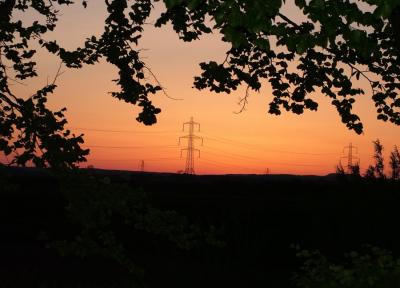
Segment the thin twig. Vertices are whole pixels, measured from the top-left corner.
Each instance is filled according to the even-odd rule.
[[[374,86],[373,88],[373,83],[377,82],[372,80],[364,73],[367,73],[371,71],[363,71],[359,69],[355,66],[350,63],[347,63],[352,70],[350,71],[352,72],[351,75],[353,74],[354,70],[356,71],[369,82],[373,95],[376,92]],[[387,90],[385,89],[384,89],[385,91]],[[351,78],[350,76],[350,80]]]
[[[59,66],[52,82],[51,83],[51,84],[48,83],[48,79],[47,78],[46,87],[51,85],[55,85],[56,82],[59,77],[65,73],[65,71],[61,71],[62,65],[64,63],[60,62]],[[34,96],[38,94],[37,93],[33,94],[33,95],[29,97],[30,99],[34,97],[36,97]]]
[[[226,56],[222,64],[223,65],[228,62],[228,60],[230,53],[226,53]]]
[[[164,95],[168,98],[172,100],[180,101],[181,100],[185,100],[181,98],[176,98],[169,96],[165,89],[164,89],[162,85],[153,72],[148,67],[144,65],[144,67],[151,75],[160,87],[161,88]]]
[[[157,78],[155,74],[153,73],[149,67],[147,67],[142,61],[143,65],[143,69],[144,67],[150,74],[159,86],[161,89],[164,95],[168,98],[172,100],[180,101],[185,99],[177,98],[176,98],[169,96],[165,89]],[[137,50],[133,49],[129,42],[125,41],[125,44],[129,46],[129,47],[132,51],[136,51],[138,53],[142,51],[146,51],[151,49],[142,48]]]
[[[62,64],[63,64],[61,61],[60,63],[55,76],[53,80],[52,85],[55,85],[56,81],[57,81],[58,77],[65,73],[65,71],[62,71],[61,73]]]
[[[276,14],[288,23],[297,28],[300,28],[300,26],[296,23],[291,20],[286,16],[281,13]]]
[[[245,95],[243,98],[242,97],[238,103],[238,105],[241,105],[241,107],[239,111],[238,112],[234,112],[235,114],[239,114],[246,110],[246,107],[248,103],[249,91],[250,87],[251,86],[247,85]]]
[[[14,82],[23,86],[27,86],[28,85],[22,82],[12,78],[8,78],[9,80]],[[10,85],[12,85],[11,83]]]

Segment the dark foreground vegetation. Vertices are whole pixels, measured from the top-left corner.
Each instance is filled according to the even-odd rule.
[[[400,287],[399,277],[400,235],[398,224],[400,217],[400,186],[398,181],[371,179],[334,174],[323,177],[279,175],[197,176],[169,174],[137,173],[88,169],[65,174],[36,169],[2,168],[0,172],[0,287],[257,287]]]

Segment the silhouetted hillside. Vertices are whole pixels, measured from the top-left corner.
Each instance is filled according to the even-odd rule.
[[[144,279],[149,287],[171,286],[178,287],[203,287],[217,284],[250,287],[293,287],[290,278],[300,265],[290,244],[297,244],[305,248],[320,249],[324,254],[339,260],[343,253],[359,248],[364,244],[376,245],[392,250],[397,256],[400,251],[400,234],[396,228],[400,217],[400,194],[399,183],[340,177],[334,174],[322,176],[264,175],[246,175],[200,176],[158,173],[139,173],[119,171],[95,170],[80,171],[77,175],[60,176],[44,170],[11,168],[3,172],[0,200],[0,226],[2,233],[0,244],[0,278],[5,284],[1,287],[18,287],[12,284],[35,283],[30,287],[40,287],[40,283],[46,282],[47,287],[64,287],[54,283],[82,283],[96,282],[84,287],[113,287],[109,285],[102,286],[97,282],[110,283],[117,278],[120,283],[114,287],[129,287],[130,280],[121,263],[103,253],[79,257],[73,254],[61,257],[52,243],[63,241],[75,241],[75,236],[99,229],[112,229],[115,237],[125,248],[126,254],[145,270]],[[144,191],[143,198],[133,198],[125,203],[140,204],[136,211],[143,211],[141,201],[149,203],[154,211],[175,211],[188,220],[183,220],[174,214],[168,214],[172,220],[161,225],[156,223],[164,221],[162,214],[153,213],[145,228],[129,223],[127,215],[118,213],[126,207],[114,201],[125,199],[125,193],[135,197],[138,191]],[[168,224],[181,227],[171,234],[193,235],[187,239],[199,237],[198,244],[188,248],[180,248],[168,239],[166,231]],[[100,204],[111,210],[105,213],[109,226],[97,226],[89,221],[88,211],[95,211]],[[98,187],[110,187],[108,192],[89,191],[85,182],[96,181]],[[200,234],[190,232],[190,225],[205,232]],[[123,192],[114,191],[119,184],[129,188]],[[75,185],[72,193],[63,186]],[[134,221],[141,221],[140,212]],[[92,219],[102,219],[103,213]],[[69,182],[63,182],[66,176]]]

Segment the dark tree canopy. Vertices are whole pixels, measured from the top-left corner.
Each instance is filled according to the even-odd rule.
[[[65,5],[78,4],[90,11],[90,5],[98,5],[98,1],[66,0],[0,0],[0,150],[6,154],[17,153],[14,162],[22,166],[31,161],[38,166],[62,168],[74,167],[76,162],[84,161],[88,151],[81,149],[82,135],[77,136],[64,129],[66,122],[63,111],[53,112],[46,107],[46,99],[56,88],[55,82],[34,93],[32,97],[25,99],[13,94],[9,83],[37,76],[34,59],[36,51],[31,48],[34,41],[49,52],[58,56],[67,67],[74,68],[95,64],[102,58],[117,67],[119,91],[113,92],[112,96],[142,108],[136,120],[147,125],[154,124],[161,110],[152,104],[150,97],[162,89],[157,83],[153,83],[145,77],[146,65],[140,56],[138,46],[144,26],[152,11],[154,2],[164,2],[164,9],[154,25],[161,28],[168,23],[172,23],[174,30],[183,41],[199,40],[203,34],[219,31],[223,36],[222,40],[231,44],[224,62],[200,63],[202,74],[195,77],[194,84],[195,88],[228,93],[243,85],[247,87],[242,103],[246,104],[249,91],[258,91],[262,85],[271,85],[273,95],[268,95],[269,113],[279,115],[283,109],[300,115],[306,110],[317,110],[319,103],[312,92],[320,92],[331,99],[345,125],[359,134],[364,130],[361,119],[351,110],[358,96],[365,94],[374,100],[378,119],[400,125],[400,100],[399,96],[400,6],[399,0],[295,0],[294,4],[302,15],[293,20],[282,12],[286,1],[280,0],[152,0],[105,0],[108,13],[102,34],[84,39],[81,47],[73,51],[69,51],[47,37],[46,33],[56,28],[58,12]],[[43,17],[28,27],[12,16],[17,10],[22,11],[36,10]],[[356,81],[365,79],[371,86],[366,90],[355,86]]]

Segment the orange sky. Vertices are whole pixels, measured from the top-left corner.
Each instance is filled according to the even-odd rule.
[[[318,112],[307,112],[300,116],[287,113],[277,116],[267,114],[268,104],[272,96],[267,82],[259,93],[252,93],[246,111],[240,114],[235,114],[240,108],[237,103],[244,90],[228,95],[192,89],[193,77],[199,74],[198,62],[209,60],[222,61],[227,45],[221,41],[218,33],[202,37],[201,41],[184,44],[170,28],[156,29],[148,24],[139,48],[149,49],[142,52],[146,63],[151,68],[170,96],[185,99],[181,101],[170,100],[161,93],[157,94],[152,101],[162,109],[157,124],[149,127],[135,121],[139,109],[117,100],[107,94],[116,88],[111,80],[117,77],[116,70],[105,62],[79,70],[67,70],[58,80],[59,87],[50,100],[51,107],[57,109],[66,106],[69,126],[73,131],[85,133],[85,147],[92,148],[87,165],[109,169],[138,170],[140,160],[145,160],[145,171],[157,171],[174,172],[184,169],[185,157],[180,158],[179,136],[183,136],[182,123],[192,117],[201,124],[201,131],[198,135],[204,137],[204,146],[196,147],[201,150],[201,158],[195,160],[195,169],[197,174],[251,173],[262,174],[269,168],[270,173],[310,174],[322,175],[333,172],[343,152],[343,147],[351,142],[358,147],[362,173],[372,161],[373,146],[372,141],[379,138],[384,145],[386,160],[394,144],[400,145],[399,127],[377,120],[372,100],[368,94],[360,98],[355,108],[363,120],[365,131],[361,137],[350,131],[342,124],[336,111],[327,98],[317,93],[313,96],[320,104]],[[85,11],[78,5],[63,9],[58,28],[52,36],[69,49],[82,44],[85,37],[101,32],[105,11],[103,1],[89,1],[89,8]],[[27,82],[26,86],[13,86],[20,95],[28,95],[41,86],[56,73],[59,61],[54,57],[40,51],[38,58],[40,77]],[[289,10],[288,15],[296,13]]]

